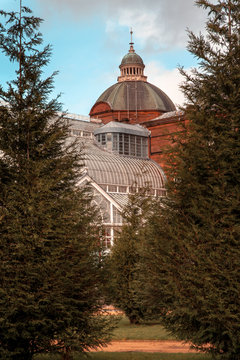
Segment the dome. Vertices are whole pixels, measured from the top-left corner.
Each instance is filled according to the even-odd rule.
[[[125,65],[136,64],[144,65],[142,58],[137,54],[134,52],[130,52],[124,56],[120,65],[120,67]]]
[[[157,110],[163,112],[175,111],[176,110],[175,106],[168,96],[161,90],[157,87],[150,83],[143,81],[122,81],[124,82],[119,82],[113,85],[103,92],[101,96],[97,100],[95,104],[102,102],[108,103],[113,111],[119,111],[128,109],[129,111],[144,110]]]
[[[132,30],[131,32],[131,39],[129,52],[123,57],[120,66],[120,76],[117,77],[118,82],[105,90],[92,107],[90,111],[90,116],[93,117],[101,118],[104,123],[114,120],[132,123],[143,123],[158,116],[163,113],[176,111],[175,106],[169,97],[160,89],[147,81],[147,77],[144,73],[145,66],[141,57],[135,53],[132,40]]]

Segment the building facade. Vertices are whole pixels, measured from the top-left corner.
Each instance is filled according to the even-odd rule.
[[[144,73],[145,66],[142,59],[135,51],[131,39],[129,51],[123,58],[120,65],[120,75],[117,80],[117,83],[112,85],[101,94],[93,106],[90,111],[90,117],[100,120],[102,124],[106,124],[112,121],[128,124],[139,124],[147,128],[151,133],[149,140],[149,157],[157,162],[164,168],[166,165],[163,153],[164,146],[171,146],[171,141],[172,135],[182,130],[182,125],[185,121],[183,112],[177,110],[170,98],[160,89],[147,81],[147,77]]]
[[[131,39],[129,52],[123,58],[119,67],[120,73],[117,82],[104,91],[99,97],[91,109],[89,119],[67,114],[67,120],[70,125],[70,137],[79,137],[84,148],[84,159],[83,170],[79,182],[80,186],[87,182],[91,185],[94,196],[94,202],[99,209],[102,219],[105,234],[105,245],[108,249],[113,243],[115,234],[122,225],[123,220],[121,215],[123,208],[127,205],[129,194],[137,192],[139,188],[148,187],[152,196],[166,196],[165,188],[166,178],[163,169],[167,167],[163,149],[172,145],[172,136],[182,130],[182,126],[185,122],[183,111],[178,111],[169,97],[160,89],[147,81],[147,77],[144,73],[145,66],[143,60],[135,51]]]
[[[67,114],[66,119],[69,124],[69,141],[74,138],[78,137],[80,145],[83,149],[82,172],[77,185],[81,186],[87,183],[91,186],[93,192],[95,205],[97,206],[101,215],[104,231],[104,244],[106,248],[110,248],[114,241],[114,237],[116,233],[122,225],[123,221],[121,214],[123,209],[127,204],[129,195],[135,193],[141,188],[148,187],[152,196],[165,196],[166,192],[165,187],[166,178],[162,169],[158,164],[149,158],[148,153],[148,141],[150,134],[148,130],[140,125],[135,125],[116,122],[111,122],[104,125],[100,123],[98,119],[92,119],[92,121],[87,121],[83,117]]]

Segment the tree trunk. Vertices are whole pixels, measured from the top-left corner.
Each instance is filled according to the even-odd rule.
[[[63,354],[62,360],[72,360],[73,358],[71,354],[71,349],[70,348],[66,348]]]

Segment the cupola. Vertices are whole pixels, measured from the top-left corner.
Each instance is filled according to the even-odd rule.
[[[132,40],[132,33],[133,35],[132,29],[130,33],[131,35],[131,39],[129,52],[123,58],[119,67],[121,72],[121,74],[118,78],[118,82],[129,81],[147,81],[147,77],[144,74],[144,70],[145,66],[141,57],[137,54],[136,54],[133,46],[134,44]]]

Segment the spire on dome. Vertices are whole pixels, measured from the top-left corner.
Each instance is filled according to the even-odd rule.
[[[132,27],[130,31],[131,37],[131,42],[128,44],[130,44],[130,48],[129,53],[134,53],[135,51],[133,47],[134,44],[132,40],[132,33],[133,35]]]
[[[139,55],[135,53],[135,51],[133,47],[133,41],[132,36],[133,34],[132,27],[130,31],[131,38],[130,47],[129,51],[123,58],[119,67],[120,68],[121,74],[118,78],[118,82],[129,81],[147,81],[147,77],[144,74],[144,70],[145,66],[142,59]]]

